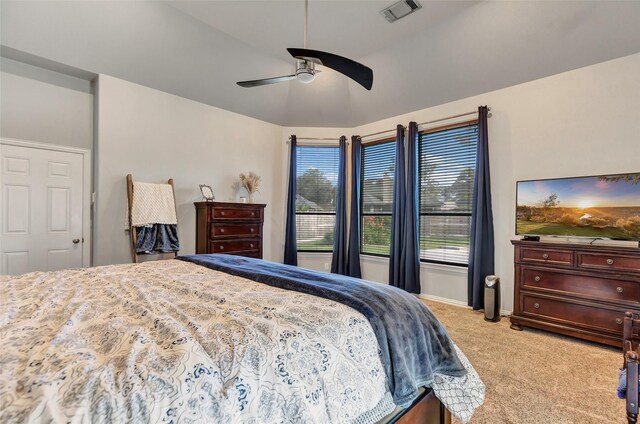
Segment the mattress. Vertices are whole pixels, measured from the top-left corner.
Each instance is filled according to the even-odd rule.
[[[357,311],[339,303],[294,291],[280,289],[183,261],[169,260],[144,263],[26,274],[18,277],[0,277],[0,314],[3,348],[0,352],[0,422],[143,422],[147,423],[210,422],[269,423],[278,422],[320,422],[375,423],[396,408],[388,389],[377,340],[367,319]],[[484,385],[459,349],[460,358],[469,372],[462,378],[436,376],[434,384],[452,396],[448,408],[465,422],[484,398]]]

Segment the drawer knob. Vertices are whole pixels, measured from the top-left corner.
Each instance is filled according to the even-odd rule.
[[[254,216],[255,214],[255,212],[251,212],[251,216]]]
[[[612,259],[607,259],[606,262],[608,265],[612,265],[614,262],[614,260]]]
[[[250,232],[254,232],[256,230],[254,228],[250,228]]]
[[[254,246],[254,244],[250,244],[250,248],[253,248]]]
[[[225,232],[224,228],[221,228],[220,231],[220,233],[224,233]]]
[[[619,325],[621,325],[623,321],[621,318],[616,318],[616,323]]]
[[[224,245],[221,245],[220,248],[220,250],[224,250]]]
[[[540,276],[535,276],[534,279],[534,281],[539,282],[541,280]]]
[[[548,259],[549,255],[546,253],[545,253],[542,255],[543,259]]]
[[[536,304],[535,302],[533,306],[535,307],[534,308],[538,309],[540,308],[540,304],[536,302]]]
[[[222,211],[220,212],[221,216],[224,216],[226,214],[224,213],[226,212]]]
[[[623,293],[623,288],[621,287],[617,287],[616,290],[618,293]]]

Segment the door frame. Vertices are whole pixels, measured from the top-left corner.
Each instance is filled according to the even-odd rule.
[[[83,209],[82,214],[82,237],[84,241],[82,247],[82,267],[90,267],[92,263],[91,252],[92,243],[91,236],[91,193],[92,187],[91,174],[92,158],[90,149],[85,149],[53,144],[8,138],[4,137],[0,139],[0,144],[5,145],[70,153],[81,154],[83,159],[83,182],[82,205]],[[0,171],[0,188],[1,186],[2,174]],[[0,236],[0,252],[2,241]]]

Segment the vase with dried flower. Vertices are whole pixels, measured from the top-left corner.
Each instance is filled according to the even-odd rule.
[[[253,172],[249,172],[248,174],[241,173],[239,176],[241,185],[245,188],[248,194],[248,199],[249,203],[254,203],[254,196],[256,192],[259,192],[259,188],[261,177],[257,175]]]

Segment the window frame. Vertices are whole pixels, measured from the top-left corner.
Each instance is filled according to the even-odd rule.
[[[420,143],[422,134],[437,132],[468,126],[474,125],[478,126],[479,120],[476,118],[466,121],[450,124],[440,126],[423,130],[418,132],[418,137],[416,149],[418,153],[417,173],[416,177],[419,181],[420,177],[421,161],[419,153],[420,153]],[[422,212],[420,205],[421,197],[419,190],[418,201],[418,213],[417,217],[418,223],[418,227],[423,216],[428,217],[426,216],[467,217],[471,217],[473,212],[457,213],[433,212]],[[430,263],[456,267],[461,268],[468,268],[468,259],[466,263],[453,262],[422,258],[420,254],[421,250],[420,230],[418,232],[419,259],[420,263]],[[475,177],[475,169],[474,167],[474,179]],[[476,163],[477,161],[477,152],[476,154]],[[469,228],[469,236],[470,234],[470,226]]]
[[[334,250],[333,245],[330,250],[304,249],[300,249],[298,246],[298,241],[297,239],[298,235],[297,216],[300,215],[327,216],[332,216],[336,217],[334,220],[334,241],[335,239],[335,219],[337,219],[337,211],[331,212],[297,212],[297,204],[295,213],[296,219],[295,218],[296,232],[296,251],[299,253],[313,253],[326,254],[330,253],[332,254]],[[298,144],[297,149],[306,148],[332,148],[337,149],[339,155],[339,145],[325,144],[306,144],[302,145]],[[298,194],[297,191],[297,183],[296,186],[296,198]],[[296,175],[296,179],[298,178]],[[336,194],[337,196],[337,189]]]
[[[396,141],[396,136],[393,136],[371,141],[366,143],[362,143],[362,147],[360,177],[360,200],[359,198],[360,212],[359,216],[360,222],[360,254],[369,256],[385,258],[389,258],[390,254],[373,253],[365,252],[364,249],[364,228],[363,221],[365,216],[387,216],[392,217],[393,212],[385,213],[365,213],[363,208],[364,202],[364,179],[365,167],[364,169],[365,154],[364,150],[368,147],[388,143],[392,143]],[[395,168],[394,170],[394,187],[395,185]],[[389,245],[389,251],[391,246]]]

